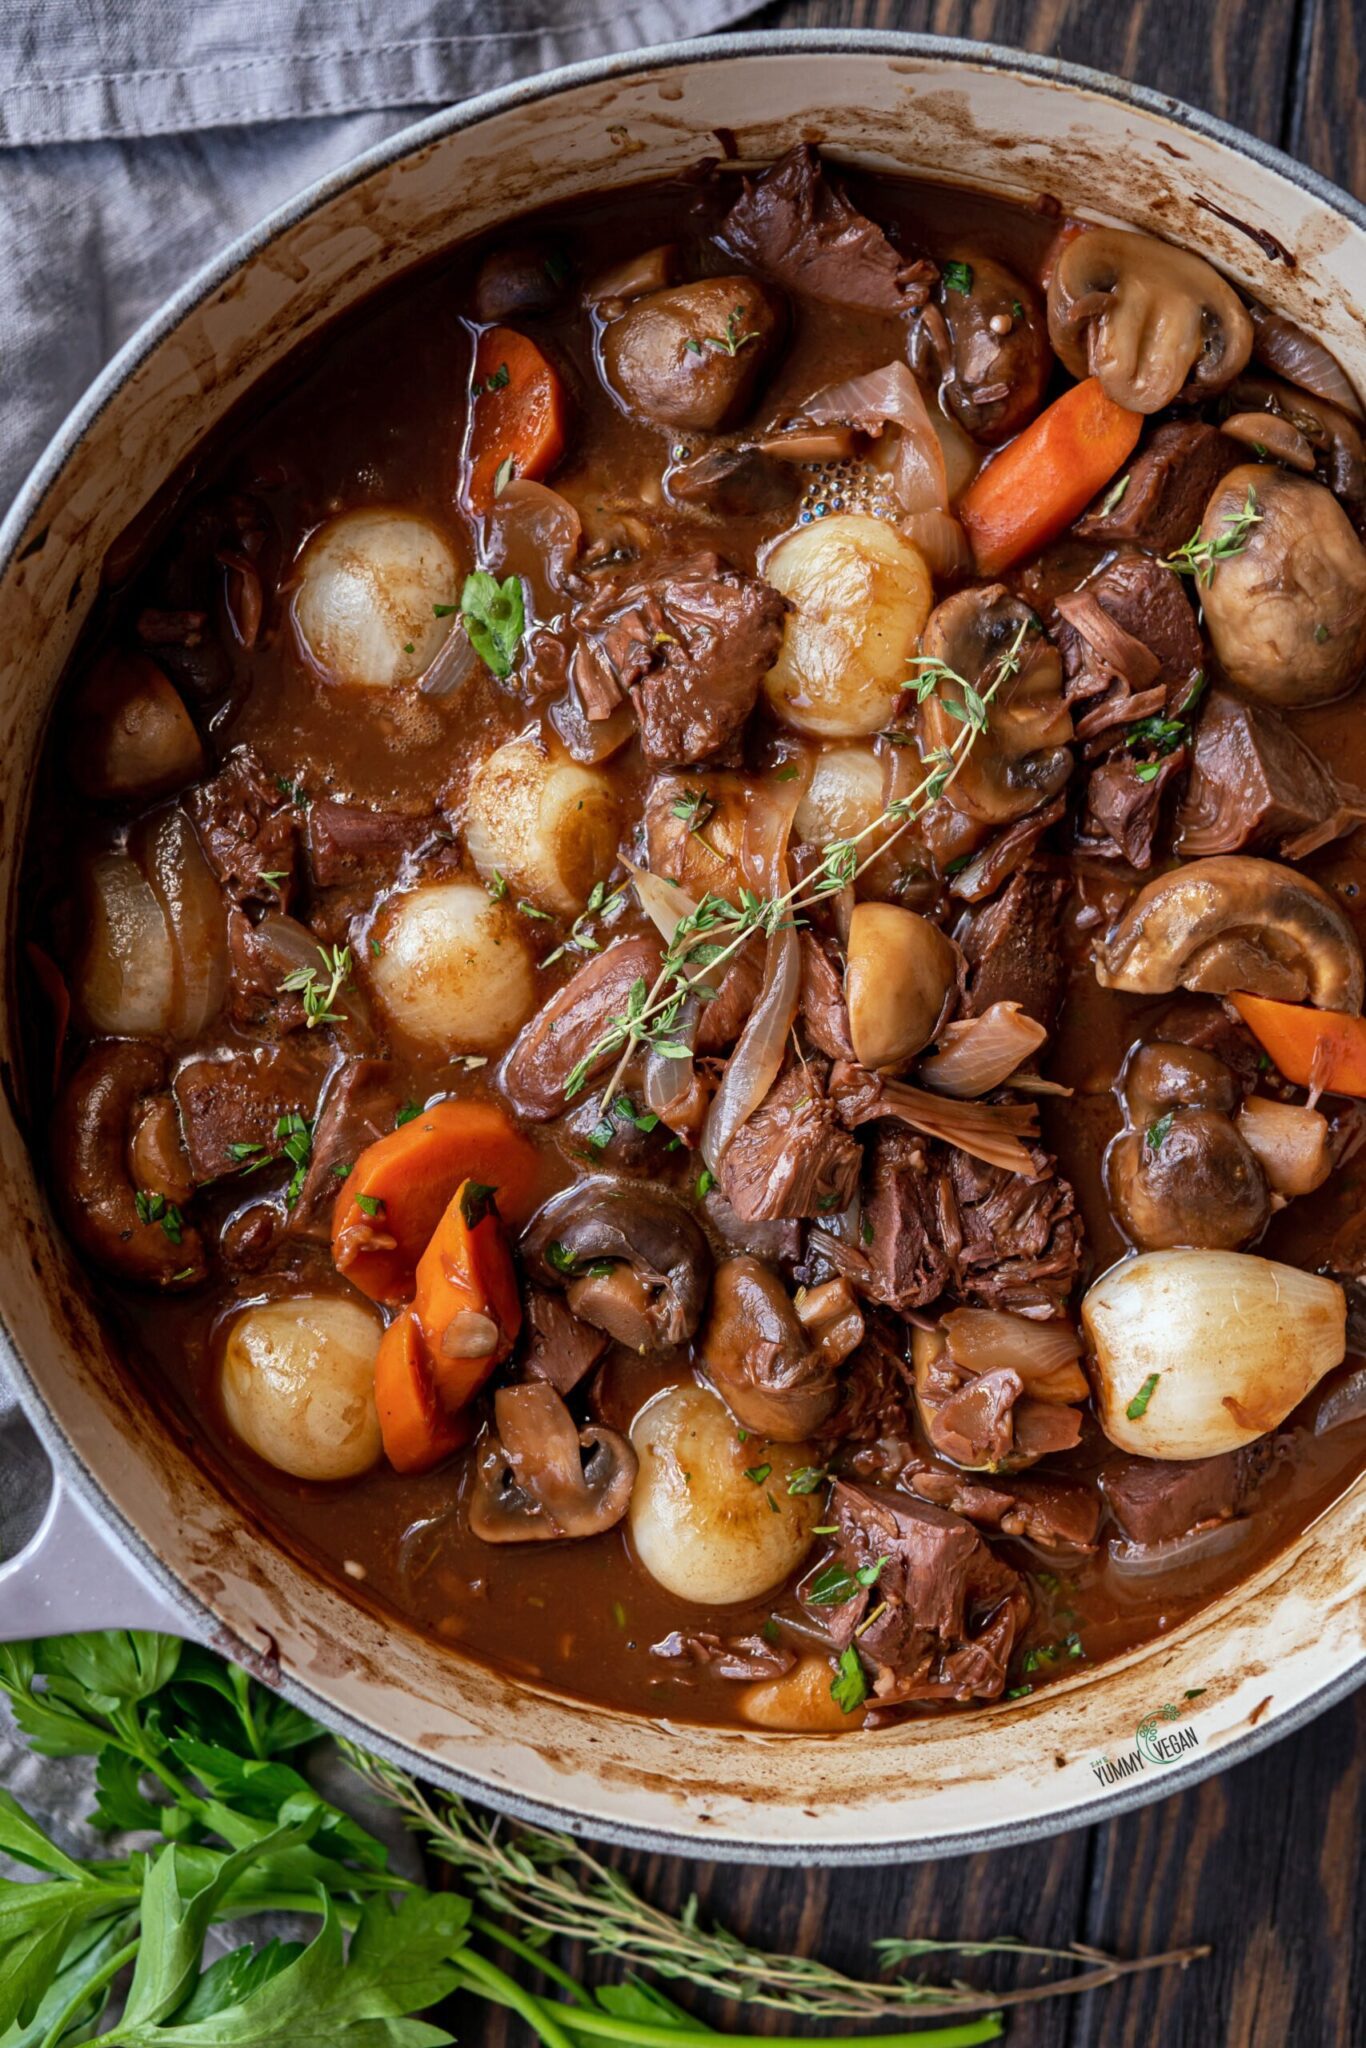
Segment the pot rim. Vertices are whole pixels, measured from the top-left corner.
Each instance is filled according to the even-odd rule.
[[[817,53],[939,60],[1014,74],[1143,111],[1220,145],[1301,189],[1366,233],[1366,205],[1274,146],[1173,97],[1082,65],[968,39],[896,31],[812,29],[727,34],[662,44],[581,61],[462,100],[396,133],[294,195],[224,247],[137,328],[68,413],[36,461],[0,525],[0,581],[23,549],[29,525],[77,445],[129,378],[189,314],[279,234],[370,175],[439,140],[507,111],[582,87],[650,73],[671,66]],[[51,1462],[54,1485],[65,1483],[117,1540],[167,1602],[168,1610],[261,1675],[270,1688],[367,1751],[530,1824],[634,1849],[700,1861],[851,1867],[928,1860],[1046,1838],[1077,1826],[1098,1824],[1180,1791],[1248,1759],[1337,1704],[1366,1680],[1366,1653],[1299,1700],[1215,1749],[1074,1809],[896,1844],[779,1844],[733,1835],[721,1840],[579,1814],[497,1788],[446,1762],[433,1772],[432,1759],[362,1722],[277,1666],[262,1674],[260,1657],[236,1642],[114,1504],[49,1407],[0,1310],[0,1352],[25,1414]]]

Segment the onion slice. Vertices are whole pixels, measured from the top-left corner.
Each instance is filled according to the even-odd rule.
[[[1036,1321],[998,1310],[961,1308],[950,1310],[941,1320],[952,1362],[977,1376],[1002,1367],[1017,1372],[1031,1398],[1061,1404],[1085,1399],[1090,1387],[1078,1363],[1082,1347],[1078,1333],[1067,1320]]]
[[[877,438],[889,427],[898,430],[889,465],[894,492],[903,514],[946,513],[950,501],[944,449],[936,433],[920,385],[905,362],[893,362],[875,370],[823,388],[802,406],[803,418],[817,425],[844,423]]]
[[[935,1052],[919,1061],[918,1077],[949,1096],[963,1098],[980,1097],[1005,1082],[1022,1062],[1038,1050],[1048,1036],[1045,1027],[1024,1012],[1016,1001],[994,1002],[978,1016],[954,1021],[940,1031]]]
[[[1253,356],[1280,376],[1359,421],[1365,417],[1360,399],[1338,360],[1321,342],[1283,315],[1255,306],[1248,308],[1254,331]]]
[[[1038,1112],[1032,1104],[988,1104],[941,1097],[907,1083],[887,1081],[883,1086],[875,1115],[891,1115],[929,1136],[937,1138],[992,1166],[1033,1179],[1037,1167],[1020,1140],[1038,1136]]]
[[[770,935],[767,944],[764,978],[759,999],[729,1060],[701,1133],[701,1153],[714,1174],[740,1126],[752,1115],[767,1094],[781,1068],[788,1035],[796,1016],[800,990],[800,954],[796,931],[790,925]]]

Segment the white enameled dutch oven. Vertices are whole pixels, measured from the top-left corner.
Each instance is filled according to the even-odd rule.
[[[1020,1701],[847,1738],[770,1735],[641,1721],[515,1685],[379,1618],[312,1574],[221,1494],[131,1391],[35,1180],[12,1083],[17,1020],[12,994],[0,1022],[0,1311],[6,1360],[54,1466],[55,1494],[36,1540],[0,1573],[0,1635],[130,1623],[176,1630],[223,1648],[329,1724],[435,1780],[508,1810],[642,1846],[777,1862],[886,1860],[976,1848],[1095,1819],[1224,1767],[1319,1712],[1366,1676],[1366,1478],[1259,1575],[1156,1644]],[[723,38],[580,66],[466,103],[411,130],[299,198],[203,270],[116,358],[59,432],[0,531],[0,829],[5,957],[12,951],[19,854],[33,772],[56,683],[96,590],[105,549],[214,423],[300,340],[418,259],[530,207],[679,171],[733,139],[743,160],[764,161],[808,137],[839,158],[1111,216],[1200,250],[1250,290],[1319,334],[1366,386],[1366,210],[1296,165],[1205,116],[1098,76],[1005,51],[917,37],[817,33]]]

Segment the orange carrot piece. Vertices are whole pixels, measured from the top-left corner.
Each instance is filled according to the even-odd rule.
[[[500,326],[483,331],[477,344],[473,372],[472,416],[467,451],[466,497],[472,510],[483,515],[490,511],[498,491],[499,473],[510,463],[507,475],[540,480],[552,470],[563,453],[566,438],[567,404],[563,381],[535,342],[511,328]]]
[[[1233,994],[1228,998],[1280,1073],[1296,1086],[1355,1097],[1366,1097],[1366,1018],[1244,994]]]
[[[392,1466],[401,1473],[418,1473],[432,1469],[468,1441],[474,1430],[468,1418],[446,1414],[438,1398],[431,1368],[415,1316],[410,1308],[397,1317],[384,1333],[376,1359],[375,1397],[384,1451]]]
[[[448,1414],[460,1410],[511,1351],[521,1324],[521,1303],[511,1255],[495,1202],[496,1189],[468,1178],[452,1199],[417,1267],[413,1312],[425,1342],[438,1397]]]
[[[336,1199],[331,1245],[337,1270],[371,1299],[388,1304],[411,1300],[417,1265],[458,1186],[471,1177],[498,1188],[501,1211],[512,1225],[524,1224],[546,1191],[540,1155],[492,1102],[450,1100],[439,1103],[365,1149],[356,1160]]]
[[[1132,452],[1143,426],[1143,416],[1119,406],[1106,396],[1096,378],[1088,378],[1062,394],[980,470],[957,505],[958,514],[970,537],[979,572],[992,576],[1045,545],[1074,520]]]

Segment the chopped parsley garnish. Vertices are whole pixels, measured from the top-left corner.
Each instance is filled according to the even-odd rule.
[[[1174,1120],[1174,1112],[1168,1111],[1148,1127],[1145,1138],[1146,1147],[1153,1152],[1159,1151],[1170,1133]]]
[[[1008,1700],[1013,1700],[1029,1696],[1034,1689],[1032,1684],[1024,1683],[1005,1691],[1004,1698]]]
[[[806,1595],[807,1603],[814,1606],[838,1606],[855,1597],[860,1589],[869,1590],[876,1585],[889,1559],[885,1554],[872,1563],[858,1568],[852,1576],[837,1562],[828,1566],[816,1577]]]
[[[754,1467],[745,1469],[745,1477],[756,1485],[761,1485],[770,1475],[773,1469],[771,1463],[764,1463]]]
[[[1160,1373],[1154,1372],[1149,1375],[1126,1407],[1126,1416],[1131,1420],[1139,1420],[1144,1416],[1161,1377]]]
[[[484,382],[474,382],[471,387],[471,395],[476,398],[485,392],[493,393],[507,387],[510,381],[509,365],[505,362],[497,367]]]
[[[353,959],[349,947],[327,949],[321,946],[317,948],[327,980],[325,984],[317,969],[311,966],[295,969],[280,982],[279,993],[298,993],[302,998],[307,1029],[312,1029],[321,1024],[346,1021],[345,1014],[332,1008],[351,972]]]
[[[546,1260],[555,1272],[567,1277],[577,1275],[577,1262],[560,1240],[551,1240],[546,1247]]]
[[[1107,516],[1116,509],[1126,493],[1130,480],[1130,474],[1125,472],[1111,487],[1100,504],[1099,511],[1101,517]]]
[[[312,1150],[313,1126],[296,1112],[286,1112],[276,1121],[275,1136],[282,1141],[280,1150],[294,1169],[285,1192],[286,1207],[291,1210],[299,1198],[306,1177]]]
[[[516,908],[519,913],[535,921],[553,921],[553,914],[545,912],[526,899],[519,899],[516,904]]]
[[[495,868],[486,883],[486,890],[492,900],[499,901],[506,897],[508,890],[508,885],[505,878],[499,870]]]
[[[793,1496],[809,1495],[817,1491],[829,1476],[824,1468],[810,1467],[802,1467],[788,1478],[787,1493]]]
[[[373,1220],[384,1212],[385,1206],[383,1199],[362,1193],[358,1193],[355,1198],[357,1204],[365,1215]]]
[[[696,1193],[698,1201],[704,1199],[716,1185],[716,1177],[710,1168],[704,1167],[698,1177],[696,1185]]]
[[[400,1107],[395,1117],[395,1129],[400,1128],[417,1118],[422,1112],[422,1106],[415,1101],[407,1101]]]
[[[830,1687],[830,1695],[846,1715],[856,1712],[868,1696],[867,1680],[857,1652],[850,1646],[840,1656],[837,1675]]]
[[[500,464],[495,472],[493,483],[493,495],[495,499],[501,496],[517,473],[514,459],[510,455]]]
[[[942,274],[946,290],[966,295],[972,290],[974,272],[971,266],[964,262],[955,260],[944,263]]]
[[[496,1215],[496,1186],[477,1182],[471,1179],[465,1183],[460,1192],[460,1206],[462,1217],[468,1229],[473,1230],[490,1215]]]
[[[459,607],[472,646],[494,675],[504,679],[511,673],[525,629],[525,606],[521,580],[513,574],[500,581],[486,571],[474,571],[465,579]]]
[[[183,1230],[183,1218],[180,1209],[159,1193],[150,1193],[140,1190],[135,1195],[136,1212],[141,1223],[148,1224],[158,1223],[171,1243],[178,1246],[182,1242]]]

